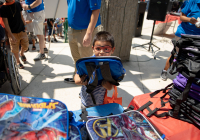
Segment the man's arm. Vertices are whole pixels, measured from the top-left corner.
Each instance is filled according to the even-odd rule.
[[[183,22],[190,22],[191,24],[195,24],[197,21],[197,19],[193,18],[195,17],[190,18],[185,15],[185,14],[181,12],[180,20]]]
[[[31,9],[32,9],[38,6],[42,3],[42,0],[36,0],[31,4],[30,5]],[[27,4],[23,4],[23,6],[22,6],[24,10],[30,10],[28,5]]]
[[[99,17],[100,9],[96,9],[98,10],[93,10],[91,15],[90,22],[87,29],[86,33],[83,39],[83,46],[89,47],[89,46],[91,43],[92,38],[92,34],[96,25],[98,18]]]
[[[5,26],[5,29],[8,35],[8,37],[11,37],[11,40],[14,42],[16,42],[16,38],[14,37],[12,33],[9,25],[8,22],[7,18],[2,18]]]

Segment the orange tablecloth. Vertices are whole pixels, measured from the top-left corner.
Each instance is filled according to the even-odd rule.
[[[156,24],[163,23],[167,23],[178,20],[178,24],[179,24],[183,21],[180,20],[180,16],[173,15],[167,14],[165,20],[166,21],[156,21],[155,25]]]

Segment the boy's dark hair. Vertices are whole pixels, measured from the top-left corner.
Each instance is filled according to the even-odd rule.
[[[112,43],[111,44],[112,49],[114,46],[114,38],[113,37],[109,32],[105,31],[101,31],[97,33],[94,38],[93,42],[93,46],[94,46],[96,41],[104,41]]]

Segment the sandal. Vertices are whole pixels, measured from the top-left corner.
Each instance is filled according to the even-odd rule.
[[[32,50],[36,50],[36,47],[34,46],[32,46]]]
[[[19,69],[24,69],[24,67],[21,63],[18,65]]]
[[[21,60],[24,62],[26,62],[26,58],[24,54],[22,57],[21,55]]]
[[[29,48],[25,51],[23,52],[28,52],[29,50]]]

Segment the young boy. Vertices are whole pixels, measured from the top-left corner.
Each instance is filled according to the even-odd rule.
[[[19,46],[21,42],[21,49],[20,53],[21,59],[24,63],[26,60],[26,56],[25,58],[24,51],[26,51],[28,48],[29,44],[27,35],[25,31],[25,22],[22,15],[22,8],[20,3],[19,2],[15,2],[15,0],[6,0],[6,1],[3,5],[0,10],[1,15],[3,19],[3,21],[5,25],[5,29],[8,34],[9,42],[10,42],[11,52],[14,53],[15,57],[16,57],[17,63],[20,66],[18,67],[22,69],[25,67],[20,63],[19,56]]]
[[[48,40],[50,43],[50,37],[52,33],[52,28],[53,30],[53,35],[55,43],[56,42],[58,42],[55,36],[55,29],[54,31],[53,26],[55,20],[51,18],[49,19],[47,19],[47,24],[49,32],[48,33]],[[56,27],[56,26],[55,25],[55,27]]]
[[[93,49],[94,56],[91,57],[100,56],[111,56],[113,53],[115,49],[114,44],[114,40],[113,36],[109,33],[105,31],[100,31],[102,32],[98,32],[94,38],[92,49]],[[85,75],[80,78],[80,77],[77,71],[77,73],[74,77],[74,80],[77,85],[82,85],[81,91],[80,93],[81,99],[82,105],[81,103],[81,108],[84,108],[94,106],[92,99],[89,93],[86,92],[86,88],[87,89],[85,85],[87,85],[88,81],[86,80],[85,82],[85,77],[86,79],[87,75]],[[99,105],[103,104],[104,100],[104,97],[106,90],[111,90],[113,87],[113,85],[107,81],[103,80],[100,85],[98,85],[92,93],[93,94],[97,105]]]

